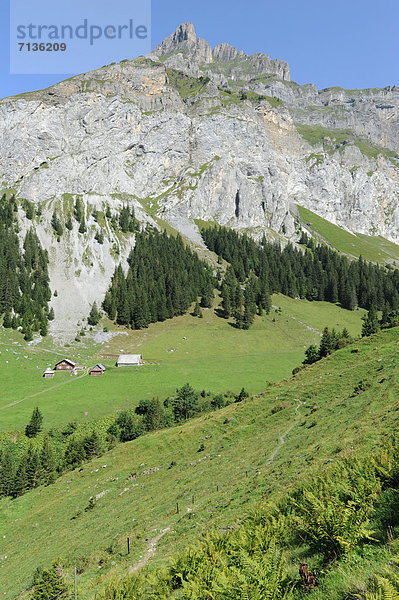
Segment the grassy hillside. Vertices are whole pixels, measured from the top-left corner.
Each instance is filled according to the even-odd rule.
[[[290,375],[293,368],[302,362],[306,345],[319,341],[321,331],[325,326],[348,329],[353,336],[360,335],[362,310],[351,312],[325,302],[306,302],[277,295],[272,298],[273,305],[281,308],[281,312],[273,309],[269,315],[257,318],[250,331],[238,331],[225,320],[217,317],[213,310],[204,310],[204,318],[200,319],[187,315],[151,325],[148,329],[132,331],[120,328],[122,335],[118,335],[101,347],[89,339],[89,334],[80,342],[61,350],[52,349],[47,339],[34,347],[25,347],[21,336],[9,330],[3,331],[0,342],[0,366],[2,373],[2,391],[0,399],[0,430],[21,430],[28,421],[34,407],[38,405],[45,418],[45,427],[59,426],[73,420],[88,421],[136,404],[143,398],[155,396],[163,398],[188,381],[197,389],[205,388],[214,392],[230,390],[237,392],[244,386],[253,394],[265,389],[267,382],[274,382]],[[90,366],[101,360],[107,367],[105,375],[100,379],[82,375],[73,378],[67,373],[57,373],[54,379],[45,380],[41,377],[44,368],[67,356],[83,365]],[[146,364],[138,368],[115,368],[115,360],[120,352],[140,352]]]
[[[166,563],[171,554],[191,543],[212,525],[225,532],[261,498],[271,501],[304,477],[345,455],[349,456],[359,448],[370,452],[387,432],[397,430],[399,419],[397,353],[399,330],[392,329],[358,342],[359,351],[353,354],[351,345],[305,369],[295,377],[269,386],[263,394],[179,426],[147,435],[117,447],[106,455],[61,478],[52,486],[35,490],[13,501],[7,499],[0,502],[0,529],[3,535],[0,559],[0,576],[4,598],[12,598],[30,583],[34,568],[45,565],[58,556],[62,558],[70,583],[74,564],[79,567],[78,586],[80,598],[89,598],[102,589],[109,576],[125,574],[143,555],[150,539],[166,528],[171,527],[160,540],[153,563]],[[126,538],[129,534],[132,542],[132,553],[126,556]],[[93,509],[85,510],[92,495],[98,498]],[[294,557],[292,572],[297,572],[299,557]],[[31,549],[40,547],[40,555]]]
[[[298,211],[303,224],[314,233],[322,238],[335,249],[339,251],[357,258],[361,255],[365,260],[382,263],[391,262],[394,260],[399,260],[399,246],[380,236],[368,236],[364,234],[352,234],[322,218],[304,207],[298,206]]]

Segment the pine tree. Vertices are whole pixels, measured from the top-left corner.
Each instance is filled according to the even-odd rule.
[[[199,406],[198,393],[187,383],[181,388],[176,390],[176,397],[172,399],[172,405],[175,421],[178,422],[191,418],[199,413]]]
[[[63,232],[63,228],[61,222],[58,217],[58,216],[55,210],[52,217],[51,224],[54,230],[55,234],[59,237],[61,236]]]
[[[23,454],[16,472],[13,484],[12,495],[14,498],[21,495],[26,492],[29,486],[27,476],[27,468],[28,464],[27,455]]]
[[[82,441],[80,440],[71,439],[68,443],[65,450],[64,457],[64,463],[67,468],[74,468],[80,465],[84,461],[85,457],[85,453]]]
[[[5,314],[3,320],[3,327],[6,328],[11,328],[12,326],[12,318],[10,313],[8,312],[6,313]]]
[[[322,336],[319,350],[320,358],[326,357],[332,353],[334,348],[334,341],[328,328],[329,327],[325,327]]]
[[[37,406],[33,411],[30,422],[26,425],[25,430],[25,435],[30,438],[36,437],[39,432],[41,431],[42,427],[43,417]]]
[[[305,351],[305,359],[302,364],[312,364],[316,362],[320,359],[320,354],[319,350],[316,345],[310,345]]]
[[[205,287],[202,294],[200,303],[201,307],[206,308],[211,308],[214,296],[212,285],[209,282]]]
[[[94,429],[91,434],[84,439],[83,444],[84,449],[86,457],[88,458],[92,457],[97,456],[101,453],[101,442],[98,434]]]
[[[87,229],[85,219],[83,215],[82,218],[80,222],[80,225],[78,230],[80,234],[82,234],[86,233]]]
[[[128,208],[129,207],[124,206],[121,211],[119,217],[119,226],[123,233],[128,233],[129,231],[130,219],[130,212]]]
[[[256,312],[256,299],[258,283],[256,278],[252,272],[251,274],[245,290],[244,297],[244,311],[241,324],[243,329],[249,329],[250,325],[253,323]]]
[[[48,320],[52,321],[55,318],[54,309],[55,308],[51,307],[48,315]]]
[[[236,397],[236,400],[234,400],[238,403],[249,397],[249,393],[244,389],[246,388],[242,388],[240,392]]]
[[[104,242],[104,235],[101,230],[98,230],[95,235],[95,239],[101,246]]]
[[[32,330],[30,324],[28,323],[25,328],[24,339],[26,341],[32,341],[33,337]]]
[[[32,221],[35,215],[35,212],[34,207],[32,203],[28,201],[26,201],[25,210],[26,218]]]
[[[75,202],[74,213],[75,211],[75,217],[78,222],[81,223],[84,218],[84,209],[82,201],[80,198],[77,198]]]
[[[14,457],[9,448],[2,452],[0,467],[0,495],[8,496],[12,494],[14,484],[15,470],[15,461]]]
[[[362,334],[361,332],[362,337],[368,336],[373,334],[379,331],[380,327],[377,312],[374,307],[371,307],[367,314],[367,316],[362,318],[364,321],[362,327]]]
[[[97,325],[100,319],[100,314],[98,310],[96,302],[94,302],[89,315],[88,320],[88,324],[93,326]]]
[[[55,478],[55,462],[52,447],[49,440],[47,436],[43,439],[43,445],[40,454],[40,462],[41,474],[40,478],[43,483],[48,484],[52,483]]]
[[[40,484],[41,467],[39,453],[31,447],[30,450],[26,470],[26,476],[28,489],[36,487]]]
[[[56,562],[48,569],[43,569],[40,575],[35,582],[34,589],[31,599],[34,600],[62,600],[67,598],[68,594],[68,589],[63,579],[61,565]]]
[[[70,231],[72,231],[73,227],[73,222],[71,216],[69,215],[65,223],[65,227]]]
[[[224,318],[228,319],[230,317],[232,308],[231,305],[231,289],[229,285],[228,285],[226,281],[223,281],[221,289],[221,295],[222,301],[221,305],[223,310],[223,314]]]
[[[144,418],[144,424],[147,431],[151,431],[159,429],[163,426],[163,420],[164,412],[163,407],[161,403],[158,398],[154,398],[150,400],[144,400],[140,402],[138,406],[135,410],[136,414],[142,415]]]
[[[195,304],[194,309],[192,314],[194,317],[198,317],[201,318],[202,316],[202,311],[199,303],[198,300]]]

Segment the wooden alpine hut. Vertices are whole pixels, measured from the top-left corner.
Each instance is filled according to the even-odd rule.
[[[44,372],[43,375],[44,378],[53,378],[55,373],[56,372],[48,367]]]
[[[106,369],[105,370],[105,366],[100,363],[99,363],[90,369],[89,374],[91,376],[98,376],[103,375]]]
[[[56,363],[55,368],[56,371],[64,371],[66,370],[71,371],[76,367],[76,363],[73,361],[69,359],[63,359],[63,360]]]
[[[119,355],[116,365],[117,367],[128,366],[137,366],[141,364],[142,362],[142,355],[140,354],[131,354],[127,355]]]

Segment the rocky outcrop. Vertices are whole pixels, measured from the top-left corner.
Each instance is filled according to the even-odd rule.
[[[224,75],[228,75],[233,79],[246,81],[255,75],[264,74],[273,74],[280,79],[290,81],[290,75],[288,63],[276,59],[272,59],[267,55],[260,53],[249,56],[226,43],[219,44],[212,50],[205,40],[196,37],[195,29],[192,23],[187,22],[179,26],[174,33],[157,46],[151,56],[155,58],[161,58],[167,67],[178,69],[191,76],[196,76],[209,65],[211,73],[218,73]]]
[[[254,235],[285,236],[295,240],[299,232],[295,206],[300,205],[351,231],[380,235],[399,243],[399,169],[395,153],[398,149],[399,89],[347,91],[334,88],[318,91],[313,85],[299,86],[289,80],[288,65],[261,54],[248,56],[223,43],[212,51],[205,41],[197,38],[192,24],[185,24],[146,57],[109,66],[73,78],[42,91],[0,101],[0,171],[3,188],[13,188],[18,197],[33,201],[41,214],[32,221],[44,246],[49,249],[51,285],[59,294],[53,298],[56,316],[54,328],[76,333],[77,322],[88,314],[91,302],[102,300],[116,264],[125,262],[135,237],[116,230],[113,224],[124,204],[134,208],[139,221],[161,227],[167,222],[197,245],[201,242],[194,219],[210,220],[233,227],[245,229]],[[87,233],[79,233],[77,221],[57,242],[50,224],[54,209],[64,223],[72,213],[76,197],[85,203]],[[21,232],[30,225],[20,208]],[[98,232],[103,233],[103,244],[98,241]]]

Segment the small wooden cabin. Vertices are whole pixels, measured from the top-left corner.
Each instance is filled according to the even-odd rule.
[[[90,369],[89,374],[91,376],[96,376],[103,375],[104,371],[106,370],[104,364],[103,366],[100,362]]]
[[[142,360],[142,355],[140,354],[131,354],[129,355],[120,355],[117,360],[116,366],[118,367],[127,366],[137,366],[141,364]]]
[[[55,374],[55,371],[49,368],[48,368],[44,371],[43,376],[45,378],[53,378]]]
[[[71,371],[75,368],[76,364],[76,363],[69,359],[63,359],[63,360],[56,363],[55,368],[56,371],[61,370],[67,370]]]

